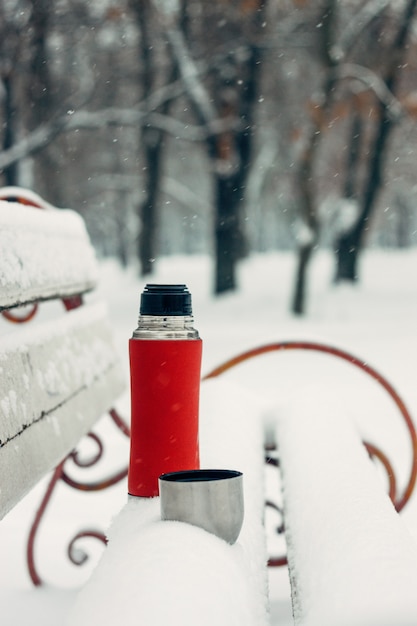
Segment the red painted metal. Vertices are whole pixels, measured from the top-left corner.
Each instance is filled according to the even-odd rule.
[[[69,486],[80,491],[91,492],[100,491],[116,484],[122,480],[127,476],[127,467],[116,473],[98,481],[90,482],[82,482],[74,479],[63,469],[60,478],[64,482]],[[80,454],[75,449],[66,459],[71,459],[76,466],[82,468],[91,467],[100,461],[104,452],[104,446],[99,436],[90,432],[87,436],[97,444],[97,453],[88,459],[83,460]],[[112,419],[119,429],[119,422],[123,424],[123,420],[119,415],[117,420]],[[121,432],[127,436],[124,428],[120,428]],[[112,408],[111,412],[117,415],[116,411]]]
[[[62,301],[66,310],[70,311],[79,307],[83,304],[83,296],[81,295],[74,295],[68,297],[62,298]]]
[[[89,433],[88,437],[97,444],[97,453],[85,460],[76,450],[70,453],[57,467],[54,471],[36,514],[30,530],[27,546],[27,561],[30,578],[35,586],[41,586],[44,582],[39,573],[36,565],[35,552],[35,542],[42,521],[56,486],[61,481],[73,488],[85,492],[101,491],[116,484],[127,476],[127,467],[112,475],[107,477],[103,480],[85,483],[71,478],[66,468],[71,463],[79,468],[87,468],[91,467],[100,461],[103,455],[104,447],[100,438],[95,433]],[[76,556],[75,544],[80,538],[87,537],[99,540],[105,545],[107,541],[105,535],[102,531],[89,529],[78,532],[70,541],[67,552],[71,562],[77,565],[83,565],[88,559],[88,555],[84,552],[82,558]],[[126,428],[124,428],[124,422],[115,409],[111,409],[112,419],[119,430],[126,436]]]
[[[115,409],[110,409],[109,414],[112,419],[116,425],[123,433],[126,437],[130,437],[130,429],[127,425],[125,421],[120,417],[118,413]]]
[[[96,539],[100,541],[106,546],[108,542],[105,534],[99,531],[93,530],[85,530],[76,534],[69,544],[68,546],[67,553],[68,557],[73,564],[78,566],[82,566],[88,561],[89,557],[88,553],[84,550],[80,550],[80,548],[77,548],[76,543],[81,539],[87,538],[91,538]]]
[[[5,310],[1,312],[4,318],[13,323],[25,323],[33,319],[36,314],[38,310],[38,304],[36,303],[28,307],[17,307],[14,309],[9,310]]]
[[[39,574],[35,562],[35,542],[40,523],[47,508],[56,485],[60,478],[65,460],[58,465],[54,471],[36,514],[29,533],[26,552],[29,574],[33,584],[40,587],[43,583],[42,579]]]

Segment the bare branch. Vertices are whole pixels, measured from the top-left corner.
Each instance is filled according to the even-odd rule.
[[[366,3],[350,21],[339,39],[337,46],[334,47],[333,54],[336,60],[342,61],[349,53],[362,33],[369,24],[376,16],[380,15],[389,4],[391,0],[371,0]]]
[[[169,177],[165,177],[162,182],[163,186],[163,191],[168,195],[169,195],[184,206],[195,212],[196,207],[201,211],[211,215],[213,208],[207,199],[201,196],[201,194],[196,192],[176,179]]]
[[[335,73],[337,80],[353,79],[362,83],[367,88],[373,91],[378,99],[386,108],[393,121],[397,121],[408,113],[400,102],[388,88],[384,80],[371,70],[363,66],[355,64],[346,63],[337,67]]]
[[[93,130],[113,125],[122,126],[134,126],[143,125],[150,126],[156,129],[162,130],[173,136],[192,141],[201,141],[205,139],[210,135],[219,134],[227,130],[235,129],[239,123],[233,118],[223,119],[213,119],[209,129],[205,126],[197,126],[182,122],[172,117],[154,111],[150,112],[136,109],[122,109],[114,107],[95,112],[85,111],[81,111],[74,114],[66,129],[68,131],[78,129]]]
[[[202,141],[213,135],[220,134],[226,130],[235,129],[239,121],[228,119],[218,119],[215,109],[211,106],[209,96],[205,91],[199,78],[203,70],[191,58],[184,46],[186,45],[179,31],[180,37],[173,36],[175,49],[181,58],[180,69],[182,78],[154,90],[148,97],[138,104],[138,109],[127,109],[109,108],[98,111],[79,110],[75,112],[69,111],[53,120],[42,125],[7,150],[0,152],[0,171],[20,160],[42,150],[61,133],[74,131],[78,129],[93,130],[113,125],[123,125],[138,126],[147,124],[160,129],[174,136],[193,141]],[[153,112],[167,100],[175,99],[183,93],[189,90],[200,105],[199,110],[204,113],[202,126],[186,124],[172,118]]]
[[[191,141],[203,141],[214,135],[219,135],[227,131],[240,129],[241,125],[240,121],[233,117],[213,119],[209,126],[206,125],[198,126],[183,123],[171,117],[165,116],[154,112],[147,115],[147,123],[154,127],[164,131],[173,136]]]
[[[178,28],[167,28],[166,33],[182,79],[184,83],[185,89],[191,97],[201,116],[205,123],[209,126],[213,123],[217,116],[216,108],[212,105],[210,96],[200,79],[198,70],[189,52],[184,36]]]
[[[186,124],[168,116],[146,110],[136,109],[123,109],[111,107],[97,111],[82,110],[75,112],[70,111],[56,120],[42,125],[7,150],[0,152],[0,170],[5,168],[12,164],[41,150],[60,134],[80,130],[96,130],[110,126],[132,126],[136,127],[146,125],[162,130],[176,137],[191,141],[202,141],[215,134],[221,134],[226,130],[235,129],[238,123],[234,118],[224,119],[213,119],[209,127]]]
[[[210,126],[216,120],[217,114],[215,107],[212,105],[210,96],[200,78],[200,73],[194,61],[190,52],[184,35],[177,24],[175,13],[162,12],[158,7],[158,2],[153,1],[168,40],[186,91],[200,115],[202,122]]]
[[[57,136],[61,133],[66,131],[70,118],[66,115],[57,120],[42,125],[23,139],[19,141],[10,148],[0,152],[0,170],[1,170],[24,158],[41,150],[45,147]]]

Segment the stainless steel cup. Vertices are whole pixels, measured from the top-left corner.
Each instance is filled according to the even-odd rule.
[[[244,515],[243,484],[242,472],[231,470],[201,469],[199,470],[182,471],[163,474],[159,477],[159,484],[161,515],[161,520],[181,521],[200,527],[231,544],[235,543],[242,527]]]

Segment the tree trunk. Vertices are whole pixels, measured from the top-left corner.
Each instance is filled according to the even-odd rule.
[[[313,253],[315,244],[313,242],[306,244],[299,247],[298,251],[294,293],[293,295],[292,312],[297,315],[302,315],[305,311],[306,290],[307,280],[307,271],[311,257]]]
[[[253,158],[253,145],[256,125],[255,120],[256,107],[259,95],[259,82],[262,63],[262,48],[253,42],[248,48],[248,57],[241,67],[235,69],[234,81],[222,83],[219,90],[220,98],[224,87],[226,94],[232,88],[235,93],[236,106],[232,111],[226,97],[220,108],[221,116],[233,113],[240,121],[243,128],[232,133],[230,131],[210,144],[211,158],[215,161],[229,162],[230,175],[216,173],[215,179],[215,294],[236,290],[237,284],[236,274],[238,261],[247,254],[247,240],[243,225],[243,210],[246,186]],[[260,0],[256,4],[257,9],[253,18],[256,31],[260,30],[267,2]],[[235,157],[236,164],[232,165]]]
[[[12,146],[15,142],[15,135],[16,113],[13,100],[13,85],[12,70],[7,75],[3,77],[4,97],[4,103],[3,107],[4,111],[4,118],[5,122],[4,127],[3,150],[6,150]],[[8,186],[18,186],[18,163],[16,162],[4,169],[3,174],[4,180],[4,184]]]
[[[237,284],[236,275],[236,267],[238,258],[242,256],[242,236],[240,222],[240,215],[239,202],[237,198],[236,187],[236,176],[226,178],[218,175],[215,182],[216,186],[216,199],[215,250],[215,293],[218,294],[236,289]]]
[[[144,165],[143,170],[145,174],[145,197],[138,207],[140,230],[138,238],[138,244],[137,253],[140,264],[140,272],[142,276],[151,275],[154,271],[155,266],[154,262],[157,255],[157,239],[158,229],[157,206],[160,183],[161,179],[164,138],[163,132],[145,125],[142,130],[142,139],[144,146]],[[149,0],[144,0],[138,3],[132,0],[130,4],[136,16],[141,38],[140,48],[143,66],[143,99],[149,98],[156,80],[158,68],[153,51],[153,39],[151,13],[151,8]],[[168,99],[162,107],[160,112],[166,116],[170,105]],[[173,80],[177,70],[172,65],[170,80]]]
[[[357,199],[358,191],[357,187],[358,183],[358,173],[361,163],[360,159],[363,134],[364,129],[361,115],[355,111],[353,114],[352,126],[351,131],[346,168],[346,178],[344,188],[344,197],[348,199]]]
[[[322,30],[321,47],[323,62],[327,72],[323,84],[321,97],[322,103],[318,109],[318,113],[314,119],[307,145],[301,157],[296,178],[297,191],[299,202],[301,219],[308,232],[308,240],[303,239],[299,245],[297,253],[297,266],[294,290],[291,306],[292,312],[297,315],[303,315],[305,311],[307,276],[307,270],[312,256],[319,239],[320,226],[314,181],[315,173],[316,156],[320,145],[324,123],[333,103],[335,82],[331,74],[335,63],[330,53],[334,37],[336,17],[336,0],[326,0],[322,10],[321,22],[323,26]]]
[[[30,109],[31,113],[30,128],[35,129],[50,119],[55,115],[56,89],[50,75],[50,66],[47,41],[50,33],[51,8],[49,0],[31,0],[32,8],[30,27],[33,50],[30,65],[31,74],[28,79],[28,100],[31,104]],[[62,153],[53,145],[49,145],[37,154],[34,160],[34,186],[40,195],[56,206],[65,206],[65,201],[59,181],[59,176],[55,175],[59,168],[59,159]]]
[[[318,217],[312,188],[313,182],[313,176],[314,156],[320,140],[320,136],[313,131],[309,145],[302,158],[297,178],[300,206],[300,210],[304,226],[309,232],[308,240],[303,242],[298,245],[297,256],[297,268],[295,277],[293,298],[291,305],[291,311],[297,315],[303,315],[305,311],[307,276],[307,270],[316,245],[319,239],[320,223]]]
[[[162,133],[152,129],[144,128],[142,138],[145,144],[146,181],[145,188],[145,198],[139,208],[140,220],[141,228],[139,238],[138,253],[142,276],[151,275],[154,271],[155,266],[154,262],[157,255],[157,234],[158,230],[157,209],[157,204],[161,175],[162,139]]]
[[[246,246],[242,223],[242,211],[246,182],[252,158],[253,139],[255,130],[254,119],[258,94],[258,82],[261,65],[262,48],[258,43],[263,33],[266,0],[255,0],[249,3],[241,0],[235,15],[240,18],[233,25],[238,33],[248,28],[252,35],[243,46],[245,54],[238,54],[235,47],[231,47],[220,63],[212,65],[210,88],[200,79],[189,45],[188,21],[185,2],[181,3],[181,17],[172,19],[165,14],[165,27],[168,40],[186,91],[198,121],[208,129],[207,150],[213,174],[215,212],[213,225],[215,246],[215,281],[214,290],[216,294],[236,289],[236,265]],[[241,124],[239,129],[230,129],[216,135],[210,125],[217,122],[219,118]],[[229,47],[229,41],[223,41],[224,48]],[[206,4],[209,14],[211,4]]]
[[[337,261],[334,282],[338,282],[343,280],[354,282],[358,279],[357,255],[356,251],[360,243],[357,232],[342,230],[336,238],[334,248]],[[360,114],[354,111],[346,167],[346,178],[344,188],[344,198],[351,199],[357,201],[358,195],[358,172],[361,166],[361,147],[364,129]]]
[[[354,282],[358,281],[358,263],[359,251],[361,246],[360,242],[361,236],[361,230],[356,229],[348,233],[345,233],[338,239],[336,252],[337,260],[335,282],[345,281]]]
[[[336,271],[336,281],[348,281],[353,282],[358,279],[358,258],[362,249],[365,230],[369,225],[369,221],[375,208],[377,198],[382,186],[384,161],[389,138],[395,123],[392,112],[386,103],[380,102],[379,106],[380,114],[379,122],[370,154],[369,172],[363,195],[362,210],[354,227],[348,232],[342,234],[335,245],[337,262]],[[406,51],[406,43],[412,22],[412,18],[417,5],[417,0],[410,0],[405,9],[402,18],[397,34],[392,44],[389,57],[390,62],[385,79],[386,88],[394,95],[396,91],[401,69]]]

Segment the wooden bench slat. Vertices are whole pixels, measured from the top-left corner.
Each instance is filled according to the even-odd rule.
[[[111,330],[107,320],[105,307],[100,304],[84,306],[68,313],[58,320],[41,324],[36,328],[25,328],[2,338],[0,353],[0,519],[49,471],[55,466],[75,447],[79,440],[91,428],[97,417],[113,406],[114,398],[121,394],[125,386],[125,382],[111,337]]]
[[[346,413],[341,402],[326,401],[326,389],[323,387],[323,401],[317,404],[317,391],[305,392],[304,397],[293,404],[287,415],[278,420],[279,455],[284,487],[284,510],[289,570],[292,592],[294,623],[301,626],[380,626],[385,623],[400,626],[417,623],[417,599],[415,591],[415,582],[417,578],[417,547],[403,521],[394,508],[353,424]]]
[[[76,212],[66,209],[39,209],[0,200],[1,223],[0,236],[0,310],[36,301],[79,294],[91,290],[97,284],[98,270],[94,250],[90,243],[83,220]]]

